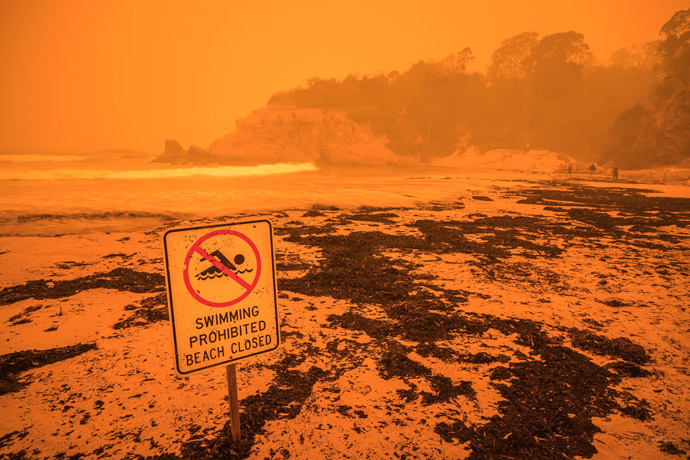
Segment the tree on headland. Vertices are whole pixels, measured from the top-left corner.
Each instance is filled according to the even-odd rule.
[[[502,80],[521,80],[526,77],[527,67],[525,62],[532,54],[534,49],[539,42],[537,33],[533,32],[524,32],[503,41],[499,48],[496,49],[492,55],[487,71],[487,78],[490,84],[495,84]]]
[[[674,14],[661,28],[662,40],[630,46],[616,52],[606,65],[596,61],[583,35],[572,30],[540,37],[536,32],[525,32],[506,39],[493,53],[485,74],[469,71],[473,53],[467,47],[439,61],[419,61],[403,72],[392,72],[371,77],[351,75],[342,80],[313,78],[304,87],[276,93],[268,104],[339,111],[355,122],[366,126],[397,154],[425,161],[474,146],[482,150],[499,148],[551,150],[567,154],[583,162],[618,162],[623,168],[672,163],[690,157],[687,146],[690,120],[690,13],[689,9]]]
[[[659,45],[659,51],[662,63],[661,67],[665,77],[664,88],[667,91],[681,90],[690,86],[690,8],[676,12],[662,27],[660,32],[664,38]]]

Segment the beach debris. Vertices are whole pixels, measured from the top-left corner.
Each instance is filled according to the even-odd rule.
[[[23,372],[60,361],[72,358],[79,355],[97,348],[95,343],[83,343],[44,350],[26,350],[0,355],[0,395],[21,390],[30,383],[28,380],[21,380],[20,376]]]

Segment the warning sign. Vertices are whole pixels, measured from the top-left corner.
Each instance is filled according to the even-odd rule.
[[[177,371],[184,374],[222,364],[236,362],[244,358],[277,349],[280,341],[277,307],[275,270],[272,237],[272,227],[268,220],[170,230],[164,236],[169,308],[172,325]]]

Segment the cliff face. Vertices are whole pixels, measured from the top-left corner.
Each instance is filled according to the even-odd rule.
[[[375,166],[404,164],[405,160],[394,153],[385,145],[386,139],[373,134],[369,128],[356,123],[340,112],[317,109],[309,109],[284,106],[271,105],[255,111],[247,117],[238,121],[235,131],[213,142],[208,149],[210,156],[224,163],[241,164],[263,164],[284,162],[312,162],[322,166]]]

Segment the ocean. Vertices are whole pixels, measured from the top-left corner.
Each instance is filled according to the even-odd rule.
[[[435,200],[451,199],[462,191],[486,188],[496,178],[435,167],[405,168],[321,169],[311,163],[250,166],[195,167],[152,163],[154,156],[127,152],[76,154],[0,154],[0,236],[27,236],[69,234],[95,232],[126,232],[146,229],[187,219],[225,216],[229,219],[240,218],[241,214],[324,206],[351,207],[364,206],[410,206]]]

